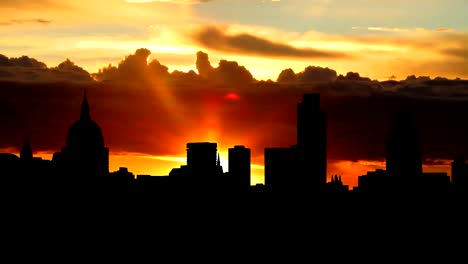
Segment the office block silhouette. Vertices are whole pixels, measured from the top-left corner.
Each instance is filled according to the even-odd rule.
[[[234,188],[239,192],[245,193],[250,191],[251,183],[251,150],[243,146],[236,146],[228,149],[228,167],[229,175],[232,179],[233,183],[235,186]]]

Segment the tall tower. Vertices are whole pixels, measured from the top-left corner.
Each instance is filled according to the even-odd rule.
[[[308,94],[304,94],[301,102],[297,106],[297,144],[298,166],[300,181],[305,185],[304,188],[310,188],[310,191],[319,191],[325,187],[326,183],[327,164],[326,149],[326,114],[320,110],[320,94],[316,93],[312,93]]]
[[[251,184],[251,150],[243,146],[234,146],[234,148],[228,148],[228,157],[229,161],[228,168],[230,174],[234,179],[237,189],[241,192],[248,192],[250,188]]]
[[[386,168],[389,179],[389,190],[396,192],[414,192],[421,187],[420,183],[422,174],[422,160],[420,151],[420,147],[418,131],[415,124],[415,120],[411,112],[402,111],[397,116],[389,135],[386,146]]]

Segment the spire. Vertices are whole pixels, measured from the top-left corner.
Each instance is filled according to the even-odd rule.
[[[87,92],[85,89],[84,94],[81,109],[81,113],[80,120],[89,120],[92,118],[90,117],[89,104],[87,98]]]
[[[220,156],[218,152],[217,162],[217,166],[220,167],[221,165],[220,160]]]

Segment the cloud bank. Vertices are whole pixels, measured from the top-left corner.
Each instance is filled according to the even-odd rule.
[[[67,82],[89,82],[93,81],[91,75],[84,69],[76,65],[68,59],[61,63],[55,67],[48,68],[46,64],[33,58],[27,56],[23,56],[15,58],[9,58],[4,55],[0,54],[0,80],[8,81],[31,82],[56,82],[60,81]]]

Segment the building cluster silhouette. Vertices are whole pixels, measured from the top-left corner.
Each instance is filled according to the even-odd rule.
[[[2,173],[1,189],[6,192],[25,193],[39,195],[59,192],[69,195],[110,194],[151,196],[161,194],[195,194],[269,193],[289,195],[304,195],[350,193],[373,194],[436,193],[468,193],[468,163],[462,156],[452,162],[452,179],[445,173],[423,173],[418,131],[411,113],[402,111],[396,118],[386,145],[386,169],[378,169],[358,177],[358,186],[351,189],[341,181],[341,175],[332,175],[327,181],[327,118],[320,105],[320,94],[316,93],[304,94],[297,106],[297,144],[284,148],[269,147],[264,149],[265,177],[265,184],[251,185],[251,150],[244,146],[238,145],[228,149],[228,172],[221,166],[217,143],[211,142],[191,142],[186,145],[186,165],[173,169],[166,176],[135,175],[126,168],[122,167],[116,172],[109,172],[109,149],[105,145],[101,128],[91,117],[86,91],[82,101],[80,118],[70,127],[64,148],[54,154],[52,160],[34,157],[30,143],[26,139],[19,156],[8,153],[0,153],[0,166]]]

